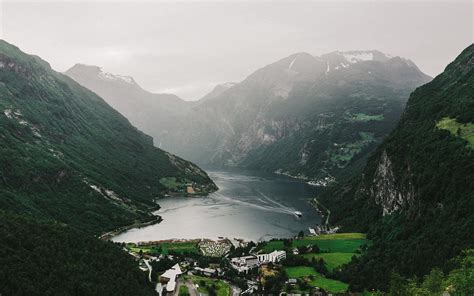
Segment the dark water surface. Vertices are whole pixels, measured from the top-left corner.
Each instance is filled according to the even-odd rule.
[[[308,227],[320,223],[320,216],[307,201],[318,193],[318,188],[308,185],[301,181],[282,176],[251,171],[234,169],[232,170],[207,170],[210,176],[220,189],[207,197],[197,198],[171,197],[160,200],[161,209],[156,213],[162,216],[164,220],[158,224],[138,229],[132,229],[115,237],[113,240],[130,242],[179,238],[206,238],[215,239],[219,237],[238,238],[256,241],[279,237],[290,237],[295,235],[301,230],[308,231]],[[299,211],[304,214],[301,218],[296,217],[293,211]]]

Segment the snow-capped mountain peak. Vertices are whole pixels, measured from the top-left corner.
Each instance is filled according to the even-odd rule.
[[[335,52],[336,54],[341,56],[348,62],[352,64],[360,62],[371,61],[377,61],[384,62],[392,58],[390,55],[381,52],[376,50],[357,50],[355,51],[349,51]]]
[[[132,77],[128,76],[117,75],[111,74],[113,73],[106,72],[100,67],[91,65],[81,64],[77,64],[72,67],[72,68],[65,72],[70,73],[80,73],[88,75],[96,75],[99,79],[109,81],[117,81],[135,85],[136,83]]]
[[[347,53],[342,53],[342,54],[347,61],[351,63],[356,63],[360,61],[372,61],[373,59],[373,53],[369,52],[349,52]]]

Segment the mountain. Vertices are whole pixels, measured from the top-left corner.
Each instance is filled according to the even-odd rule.
[[[230,82],[226,82],[228,83],[219,84],[209,93],[207,94],[198,101],[198,103],[201,103],[207,101],[216,97],[220,95],[238,83]]]
[[[36,218],[61,222],[87,232],[96,234],[135,222],[156,219],[149,213],[158,207],[157,201],[162,196],[185,190],[186,184],[193,183],[196,190],[203,193],[215,190],[215,186],[206,173],[193,164],[153,146],[152,138],[144,134],[131,125],[126,118],[110,107],[103,99],[66,76],[52,70],[48,63],[35,56],[28,55],[4,41],[0,41],[0,166],[0,208],[5,211],[29,215]],[[125,79],[123,83],[128,84],[131,80]]]
[[[216,95],[215,90],[199,104],[192,107],[186,115],[176,120],[173,127],[158,135],[163,148],[201,164],[240,166],[278,172],[306,179],[316,179],[338,177],[348,173],[347,166],[361,169],[365,163],[366,157],[394,127],[400,116],[410,92],[420,85],[429,81],[430,77],[422,73],[413,62],[399,57],[390,57],[377,51],[358,51],[354,52],[335,52],[316,57],[306,53],[300,53],[292,55],[258,70],[239,83]]]
[[[186,102],[174,95],[170,94],[155,94],[142,89],[135,81],[132,77],[117,75],[105,72],[100,67],[81,64],[76,64],[65,72],[64,74],[70,77],[83,86],[93,91],[106,100],[106,102],[130,120],[133,125],[154,137],[156,146],[159,146],[159,141],[158,134],[155,132],[158,127],[160,131],[165,132],[172,125],[176,117],[185,114],[192,105],[192,102]]]
[[[154,94],[136,94],[129,89],[120,89],[122,82],[120,77],[107,74],[115,79],[103,79],[99,68],[88,66],[90,75],[76,74],[86,66],[75,66],[65,73],[81,84],[102,95],[113,105],[115,101],[123,101],[125,107],[116,107],[135,124],[154,136],[156,145],[202,165],[224,165],[263,169],[310,180],[333,180],[352,175],[353,171],[361,171],[367,156],[394,127],[400,116],[410,92],[431,78],[420,71],[412,61],[402,58],[389,56],[377,51],[351,51],[347,52],[334,52],[317,57],[304,53],[297,53],[258,70],[239,83],[228,83],[220,85],[196,103],[178,107],[170,103],[160,103],[156,109],[139,107],[142,103],[135,104],[141,111],[126,107]],[[119,89],[119,93],[103,91],[108,88]],[[166,115],[161,115],[161,110],[175,109],[175,112],[165,111]],[[133,115],[142,112],[139,119]],[[140,88],[134,84],[133,89]]]
[[[472,231],[474,227],[474,132],[474,45],[471,44],[438,76],[430,82],[416,89],[411,95],[400,121],[395,129],[370,158],[361,176],[345,184],[332,188],[319,197],[320,201],[331,210],[330,222],[348,231],[367,231],[374,244],[367,255],[356,260],[347,268],[345,275],[354,289],[360,290],[364,288],[387,289],[391,271],[407,276],[424,276],[435,266],[447,270],[450,264],[449,259],[474,246]]]

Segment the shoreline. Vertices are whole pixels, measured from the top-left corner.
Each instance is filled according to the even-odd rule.
[[[324,217],[325,214],[323,213],[322,212],[321,208],[325,210],[327,213],[326,219],[325,220],[324,225],[327,226],[329,225],[329,220],[331,212],[331,211],[319,202],[316,197],[312,199],[309,202],[318,213],[320,213],[321,217]]]
[[[139,222],[124,226],[118,228],[103,234],[98,237],[99,239],[108,241],[112,239],[114,237],[128,230],[135,228],[139,229],[140,228],[160,223],[163,219],[160,215],[155,215],[153,220],[143,222]]]

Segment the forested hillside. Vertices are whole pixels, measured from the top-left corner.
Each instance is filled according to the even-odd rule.
[[[153,291],[153,287],[148,282],[146,275],[137,268],[137,263],[126,253],[117,246],[110,242],[105,242],[61,224],[44,223],[0,212],[0,295],[39,295],[43,296],[50,295],[156,295]]]
[[[413,92],[400,122],[396,128],[371,157],[361,177],[328,191],[320,197],[321,201],[331,209],[331,223],[343,226],[344,230],[369,231],[369,237],[375,242],[367,255],[356,260],[346,271],[346,276],[354,289],[371,288],[388,289],[391,271],[408,277],[425,275],[435,266],[446,271],[449,267],[448,260],[459,254],[463,250],[474,246],[472,231],[474,227],[474,152],[473,148],[474,104],[474,45],[470,45],[434,80]]]
[[[95,94],[67,77],[52,70],[49,65],[38,57],[25,54],[16,47],[0,40],[0,254],[0,295],[154,295],[153,289],[128,253],[112,243],[101,241],[95,236],[109,230],[137,222],[157,220],[150,212],[157,208],[159,198],[185,189],[186,184],[193,186],[198,193],[205,194],[217,188],[205,172],[193,164],[152,146],[152,139],[135,128],[127,120]]]
[[[97,233],[135,222],[152,219],[148,212],[157,206],[157,200],[164,195],[173,192],[188,183],[194,183],[196,191],[204,193],[214,190],[215,186],[204,171],[192,164],[153,146],[152,139],[135,128],[121,115],[95,94],[67,77],[52,70],[46,62],[35,56],[30,56],[4,41],[0,41],[0,157],[0,208],[4,210],[59,221],[92,233]],[[169,180],[173,180],[173,186],[169,186]]]
[[[131,123],[142,131],[154,137],[155,146],[160,147],[160,139],[156,134],[157,129],[164,133],[175,123],[176,118],[186,113],[193,106],[194,102],[187,102],[172,94],[157,94],[146,91],[139,86],[132,77],[117,75],[105,72],[100,67],[81,64],[76,64],[65,72],[64,74],[70,77],[83,86],[95,92],[101,97],[111,106],[127,118]]]

